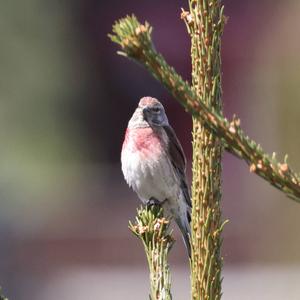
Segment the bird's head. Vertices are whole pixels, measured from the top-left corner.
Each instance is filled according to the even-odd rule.
[[[138,107],[142,110],[143,117],[146,122],[151,126],[164,126],[168,125],[168,120],[163,106],[157,99],[150,97],[145,97],[140,100]]]
[[[129,123],[129,127],[131,128],[135,128],[159,126],[165,126],[169,124],[168,121],[163,105],[156,99],[151,97],[142,97]]]

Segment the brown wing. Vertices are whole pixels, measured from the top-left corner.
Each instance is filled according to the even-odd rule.
[[[163,126],[164,129],[168,137],[168,149],[170,160],[174,168],[180,179],[181,185],[187,204],[191,207],[191,201],[187,184],[186,176],[185,172],[186,168],[186,159],[181,145],[172,127],[170,126]]]

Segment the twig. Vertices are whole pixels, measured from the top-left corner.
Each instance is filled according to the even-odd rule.
[[[142,208],[138,210],[135,224],[129,223],[129,228],[143,243],[148,263],[150,274],[150,300],[172,300],[171,291],[171,281],[169,267],[167,260],[168,254],[174,242],[169,229],[169,221],[163,216],[163,212],[161,208],[156,206],[152,206],[149,208]]]
[[[278,162],[274,154],[272,157],[265,153],[259,144],[249,138],[240,127],[240,120],[235,115],[230,122],[223,115],[208,107],[196,94],[191,88],[187,82],[185,82],[154,48],[151,37],[152,27],[147,23],[141,25],[134,15],[125,17],[114,24],[113,29],[113,34],[109,35],[112,41],[120,45],[122,50],[119,54],[126,56],[135,60],[147,68],[153,76],[161,82],[169,91],[185,108],[189,112],[202,123],[204,127],[210,130],[223,141],[226,150],[245,161],[250,166],[250,172],[254,172],[266,180],[272,185],[294,200],[300,203],[300,176],[292,170],[286,161],[282,162]],[[224,18],[214,25],[217,28],[223,28]],[[211,84],[213,93],[216,93],[216,78]]]

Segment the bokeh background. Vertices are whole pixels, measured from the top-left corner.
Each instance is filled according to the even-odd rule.
[[[147,95],[156,96],[165,105],[169,118],[182,143],[190,163],[191,157],[191,120],[177,102],[141,67],[116,54],[117,47],[106,37],[116,19],[133,12],[142,20],[148,20],[154,27],[153,37],[157,48],[185,79],[190,80],[191,69],[189,52],[190,42],[183,23],[180,19],[180,7],[188,8],[187,1],[116,1],[86,0],[60,1],[38,0],[16,1],[2,1],[0,13],[0,259],[0,283],[9,299],[35,300],[66,299],[146,299],[148,291],[148,275],[142,246],[127,230],[128,219],[133,219],[139,202],[136,196],[125,184],[120,169],[120,150],[126,125],[140,97]],[[276,151],[281,158],[288,152],[290,164],[300,171],[299,149],[300,87],[300,40],[299,31],[300,1],[254,0],[250,1],[224,0],[226,14],[230,17],[224,33],[222,50],[224,105],[225,114],[229,117],[236,113],[240,116],[244,130],[269,152]],[[300,273],[300,206],[287,198],[249,171],[245,163],[225,153],[223,168],[223,218],[231,220],[224,230],[224,299],[300,299],[299,277]],[[177,241],[170,256],[174,282],[174,299],[189,299],[188,260],[176,228]]]

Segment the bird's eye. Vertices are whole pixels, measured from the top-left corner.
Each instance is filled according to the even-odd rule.
[[[152,108],[152,111],[156,113],[157,113],[161,110],[157,107],[153,107],[155,108]]]

